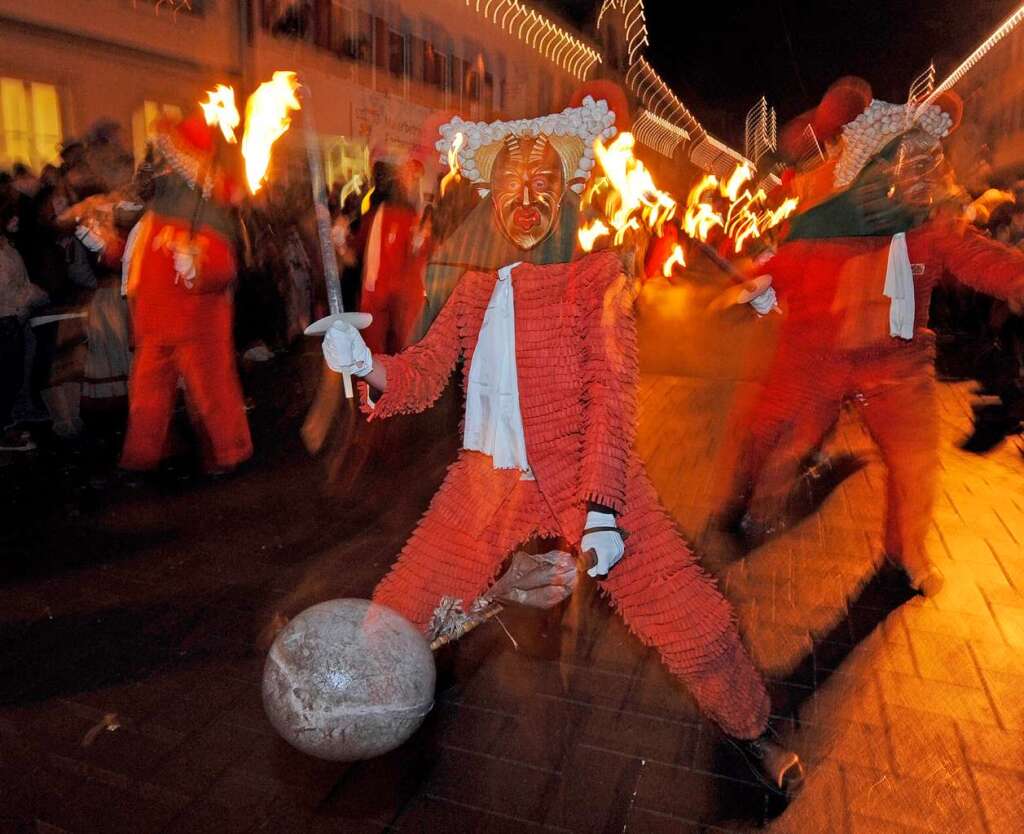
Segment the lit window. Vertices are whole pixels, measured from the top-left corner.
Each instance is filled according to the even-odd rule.
[[[54,86],[5,77],[0,79],[0,167],[8,167],[17,162],[25,163],[37,171],[44,165],[58,158],[63,135],[58,93]]]
[[[133,113],[132,128],[133,150],[136,162],[141,162],[145,157],[147,144],[154,134],[154,126],[158,119],[165,117],[178,120],[182,119],[182,110],[178,105],[160,103],[147,100]]]

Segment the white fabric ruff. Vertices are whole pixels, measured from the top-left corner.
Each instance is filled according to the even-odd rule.
[[[904,233],[898,233],[891,239],[885,280],[884,295],[891,299],[890,308],[890,336],[908,340],[913,339],[916,308],[913,274]]]
[[[498,276],[481,328],[470,368],[466,408],[463,448],[490,455],[495,469],[520,469],[529,480],[533,477],[528,462],[519,398],[515,345],[514,301],[511,274],[518,262],[498,269]]]

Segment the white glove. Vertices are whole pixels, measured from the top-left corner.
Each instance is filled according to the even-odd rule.
[[[90,252],[95,253],[101,252],[105,247],[105,243],[87,227],[83,225],[77,225],[75,232],[75,236]]]
[[[357,329],[349,323],[342,321],[335,321],[326,333],[322,346],[323,353],[328,366],[337,373],[347,372],[358,377],[364,377],[373,370],[373,362],[371,353]]]
[[[192,251],[180,249],[175,249],[173,253],[173,262],[176,274],[175,284],[181,279],[187,289],[193,289],[196,278],[196,269],[194,255]]]
[[[587,533],[583,536],[580,547],[582,552],[593,550],[596,555],[596,565],[587,571],[589,577],[605,577],[608,573],[624,556],[624,541],[621,534],[615,529],[604,531]],[[613,514],[593,510],[588,512],[584,530],[593,530],[599,528],[617,528],[616,520]]]
[[[750,304],[759,316],[765,316],[777,308],[778,304],[777,295],[773,287],[770,286],[759,295],[750,300]]]

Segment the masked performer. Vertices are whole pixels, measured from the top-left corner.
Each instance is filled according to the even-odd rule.
[[[582,107],[540,119],[491,124],[469,136],[461,162],[464,174],[489,196],[468,218],[471,247],[500,259],[499,267],[466,271],[422,341],[397,356],[372,354],[354,328],[335,325],[323,343],[329,366],[361,376],[380,397],[367,405],[372,420],[424,410],[438,399],[459,359],[464,360],[465,416],[462,451],[390,573],[379,584],[373,597],[426,630],[443,597],[462,599],[467,607],[487,591],[511,551],[533,537],[558,538],[597,556],[591,571],[624,620],[645,645],[657,647],[666,666],[685,684],[701,706],[750,755],[774,785],[783,786],[800,776],[799,760],[766,738],[769,702],[762,679],[741,642],[730,606],[688,549],[658,499],[634,447],[638,366],[633,286],[614,251],[601,252],[570,262],[528,263],[539,251],[571,251],[582,189],[592,166],[592,140],[615,135],[614,116],[605,102],[586,98]],[[438,150],[447,151],[455,131],[449,124]]]
[[[960,101],[947,97],[908,112],[906,106],[875,101],[843,130],[843,148],[834,168],[836,195],[794,219],[787,241],[761,270],[772,277],[775,285],[754,301],[761,311],[772,308],[776,288],[786,312],[776,358],[747,423],[748,434],[736,477],[734,497],[722,516],[726,527],[758,526],[747,513],[751,496],[775,446],[792,430],[798,452],[813,448],[837,418],[844,399],[854,402],[888,469],[884,548],[889,560],[904,570],[912,587],[926,596],[939,592],[943,576],[926,555],[925,538],[931,518],[938,467],[939,424],[933,367],[935,337],[927,328],[931,291],[945,272],[977,290],[1003,298],[1024,300],[1024,256],[969,230],[942,199],[950,190],[950,175],[943,161],[941,141],[959,120]]]
[[[176,398],[178,379],[182,379],[204,443],[204,468],[211,472],[229,471],[251,455],[252,449],[232,343],[233,285],[236,273],[235,248],[235,221],[230,207],[238,190],[216,163],[216,136],[200,117],[191,117],[177,124],[162,123],[156,141],[158,175],[152,204],[141,221],[133,243],[127,290],[132,312],[136,350],[129,388],[129,426],[120,466],[130,470],[153,470],[160,462]]]
[[[379,159],[374,165],[375,211],[366,220],[367,235],[363,249],[363,272],[359,310],[373,315],[373,321],[364,332],[365,341],[377,352],[398,353],[410,344],[414,328],[424,306],[424,290],[421,265],[417,260],[414,244],[415,233],[419,220],[412,204],[413,191],[418,189],[418,181],[422,168],[419,162],[408,158],[398,167]]]

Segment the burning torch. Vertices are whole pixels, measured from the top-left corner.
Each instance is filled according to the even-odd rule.
[[[310,106],[303,107],[298,98],[299,83],[295,72],[279,71],[273,74],[271,81],[261,84],[248,100],[246,107],[246,125],[242,147],[250,193],[255,194],[262,186],[269,165],[272,145],[290,128],[292,112],[302,110],[304,115],[304,131],[324,274],[330,315],[311,324],[305,331],[306,335],[322,334],[336,321],[346,321],[361,330],[373,321],[368,313],[344,313],[336,257],[330,235],[331,222],[318,142]],[[344,374],[345,395],[351,399],[353,392],[350,374]],[[308,87],[303,87],[303,96],[309,106],[310,92]]]
[[[306,105],[303,109],[305,139],[312,189],[329,309],[329,315],[309,325],[304,332],[308,335],[323,334],[337,321],[344,321],[359,329],[365,329],[372,321],[372,315],[365,313],[346,313],[343,306],[336,254],[331,237],[331,219],[328,205],[325,179],[323,174],[319,143],[315,129],[311,103],[311,93],[308,86],[303,86],[303,95]],[[346,398],[353,399],[351,375],[345,372],[343,376]]]

